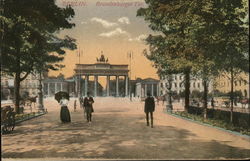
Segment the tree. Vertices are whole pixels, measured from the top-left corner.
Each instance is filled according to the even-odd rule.
[[[192,70],[196,68],[197,64],[195,60],[199,57],[199,52],[192,41],[194,36],[194,32],[198,25],[197,20],[197,15],[191,14],[199,5],[198,1],[190,0],[183,0],[177,1],[171,0],[167,1],[159,0],[158,1],[152,0],[145,0],[148,6],[147,8],[140,8],[137,12],[137,16],[143,16],[146,21],[150,22],[149,27],[154,31],[160,32],[160,35],[153,36],[151,35],[148,37],[147,42],[150,46],[151,55],[157,55],[157,51],[161,55],[156,57],[154,61],[155,63],[160,62],[158,63],[164,62],[163,65],[166,64],[175,70],[184,73],[185,85],[185,109],[187,110],[189,106],[190,84],[190,75]]]
[[[75,25],[69,22],[74,15],[74,11],[71,7],[61,8],[58,7],[53,0],[7,0],[1,6],[1,10],[3,10],[3,14],[0,18],[2,26],[1,34],[3,35],[1,41],[1,47],[3,55],[1,53],[1,68],[3,72],[14,77],[15,81],[15,108],[18,113],[19,109],[19,96],[20,82],[24,80],[30,73],[37,69],[44,70],[50,69],[57,70],[55,63],[63,60],[63,56],[65,52],[62,48],[66,47],[72,49],[76,48],[73,39],[67,36],[63,39],[57,38],[55,33],[63,29],[70,29]],[[57,40],[56,44],[53,42]]]
[[[249,70],[249,56],[246,54],[248,49],[248,36],[246,28],[247,25],[241,20],[246,17],[246,12],[244,9],[243,1],[225,0],[210,0],[206,1],[188,0],[172,0],[166,1],[160,0],[156,1],[150,0],[145,0],[149,8],[142,8],[138,10],[137,15],[144,16],[145,20],[150,22],[149,26],[152,30],[161,32],[161,35],[155,36],[151,40],[158,39],[156,44],[151,41],[147,41],[151,46],[150,50],[155,49],[160,49],[164,50],[162,56],[158,59],[163,59],[175,69],[184,72],[185,76],[185,107],[188,107],[189,101],[188,97],[190,93],[189,90],[190,85],[189,81],[191,72],[196,74],[202,78],[204,87],[203,97],[204,105],[204,117],[207,118],[207,98],[209,81],[220,72],[226,70],[233,72],[233,70],[240,69],[239,71],[244,71]],[[237,61],[234,57],[240,58]],[[231,107],[231,114],[232,112],[232,105]]]
[[[233,85],[237,75],[243,71],[245,72],[249,72],[249,57],[247,53],[249,49],[248,47],[249,43],[248,38],[248,26],[244,20],[246,17],[247,12],[245,9],[244,1],[242,0],[237,1],[231,0],[215,0],[211,1],[207,1],[203,6],[207,6],[200,10],[197,10],[197,14],[199,14],[202,22],[197,32],[195,39],[196,46],[199,48],[202,53],[203,59],[208,60],[205,62],[210,62],[210,65],[206,65],[206,63],[201,63],[203,67],[206,71],[202,70],[203,76],[206,79],[210,75],[215,75],[219,72],[224,72],[229,73],[230,77],[231,85],[231,94],[234,90]],[[233,103],[234,97],[232,93],[230,97],[231,101],[231,116],[230,120],[233,121]]]

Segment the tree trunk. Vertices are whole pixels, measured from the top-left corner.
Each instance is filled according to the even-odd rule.
[[[14,81],[14,94],[15,108],[15,112],[20,113],[19,107],[21,106],[19,106],[20,100],[20,90],[21,74],[20,58],[20,48],[17,44],[17,58],[15,64],[16,62],[15,66],[16,64],[16,69]]]
[[[20,76],[20,72],[16,72],[15,76],[14,85],[14,94],[15,106],[15,110],[18,114],[20,112],[19,109],[20,95],[20,81],[21,83]]]
[[[167,78],[168,82],[167,91],[168,95],[167,104],[166,106],[168,111],[172,111],[173,109],[172,100],[171,96],[172,98],[172,90],[171,92],[172,85],[172,76],[170,73],[167,77],[169,78]]]
[[[233,70],[232,68],[230,74],[231,74],[230,78],[231,76],[231,85],[230,100],[231,105],[230,108],[230,122],[233,123],[233,115],[234,101],[234,94],[233,96],[234,88],[234,75]]]
[[[184,105],[185,111],[188,111],[189,105],[190,99],[189,101],[190,91],[190,70],[186,70],[184,73],[185,77],[185,107]]]
[[[207,80],[205,79],[203,79],[204,92],[203,97],[203,102],[204,114],[204,118],[207,119],[207,97],[208,91]]]

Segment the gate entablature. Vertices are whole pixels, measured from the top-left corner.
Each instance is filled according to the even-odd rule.
[[[128,76],[128,71],[129,73],[128,66],[129,65],[114,65],[108,64],[96,63],[94,64],[76,64],[75,70],[75,74],[78,75],[90,75],[107,76],[124,76]]]

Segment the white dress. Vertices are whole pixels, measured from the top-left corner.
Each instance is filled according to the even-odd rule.
[[[68,102],[70,102],[66,99],[61,99],[60,101],[60,105],[63,106],[68,106]]]

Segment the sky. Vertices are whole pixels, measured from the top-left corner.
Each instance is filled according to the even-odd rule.
[[[131,62],[132,73],[131,74],[132,79],[139,78],[149,78],[149,77],[158,79],[155,68],[153,67],[151,62],[142,54],[143,50],[148,48],[144,40],[150,33],[153,34],[148,25],[144,20],[143,17],[136,17],[137,10],[142,7],[146,7],[144,0],[56,0],[57,6],[64,7],[68,4],[71,4],[75,12],[75,15],[71,22],[74,22],[76,26],[72,29],[64,30],[59,33],[59,36],[69,35],[77,40],[78,49],[73,51],[66,50],[65,60],[61,63],[66,66],[62,70],[56,71],[50,71],[49,75],[57,76],[60,72],[67,77],[74,75],[74,68],[76,63],[79,63],[79,57],[77,57],[77,52],[81,51],[80,64],[91,64],[96,63],[96,58],[100,57],[102,50],[104,55],[108,58],[110,64],[129,64],[129,60],[126,53],[133,52],[133,58]]]

